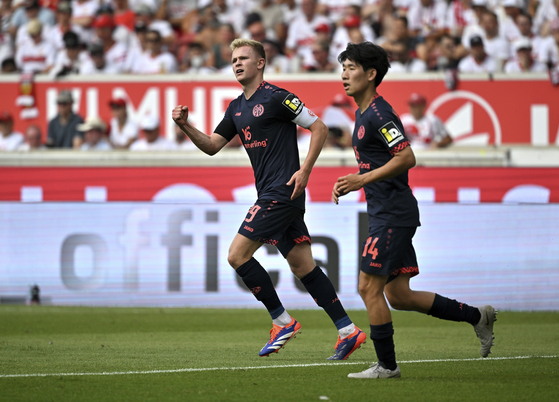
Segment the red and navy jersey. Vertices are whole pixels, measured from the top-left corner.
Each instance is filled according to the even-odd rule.
[[[410,145],[406,136],[401,122],[398,116],[391,106],[381,96],[377,96],[363,113],[357,110],[352,142],[361,175],[384,165],[398,152]],[[370,225],[384,224],[396,227],[415,227],[420,225],[417,201],[414,196],[408,183],[408,173],[407,171],[395,177],[377,182],[367,184],[364,188]]]
[[[293,120],[298,118],[301,113],[310,113],[296,95],[264,81],[252,96],[248,99],[242,94],[230,103],[222,121],[214,131],[230,141],[238,134],[250,159],[254,173],[256,187],[259,200],[270,200],[287,203],[305,209],[305,195],[304,191],[295,201],[290,199],[295,185],[286,185],[294,173],[300,169],[299,155],[297,141],[297,125]]]

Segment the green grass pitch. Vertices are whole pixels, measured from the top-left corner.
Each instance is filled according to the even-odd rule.
[[[293,310],[289,311],[302,325],[302,332],[278,353],[266,358],[258,358],[258,352],[268,339],[271,321],[265,309],[102,308],[0,305],[0,401],[213,401],[424,401],[559,401],[559,312],[500,312],[495,326],[496,344],[489,359],[480,359],[479,344],[471,325],[444,321],[416,313],[393,312],[397,356],[402,372],[402,379],[374,380],[348,379],[347,373],[364,370],[376,360],[371,339],[344,362],[331,362],[324,359],[332,354],[338,332],[322,310]],[[369,334],[366,311],[349,311],[354,322]]]

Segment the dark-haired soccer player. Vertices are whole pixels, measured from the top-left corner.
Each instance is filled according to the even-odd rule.
[[[352,141],[360,173],[340,177],[334,185],[332,196],[334,202],[347,193],[364,188],[369,218],[369,236],[363,244],[359,281],[359,292],[366,306],[370,323],[371,334],[378,360],[371,368],[359,373],[349,374],[349,378],[392,378],[401,376],[400,368],[396,363],[391,313],[384,296],[394,309],[422,312],[445,320],[464,321],[472,324],[481,342],[481,354],[484,358],[489,354],[493,341],[493,324],[496,318],[496,310],[490,306],[476,308],[430,292],[412,291],[409,286],[410,278],[419,273],[416,257],[412,242],[416,229],[420,225],[418,205],[408,184],[408,170],[415,166],[415,157],[403,130],[399,117],[387,101],[376,92],[390,66],[387,53],[384,49],[369,42],[348,45],[346,50],[340,54],[338,60],[343,65],[342,81],[347,95],[353,97],[358,107]]]
[[[273,323],[269,341],[260,352],[259,356],[266,356],[279,350],[300,331],[301,325],[286,312],[274,288],[268,273],[252,255],[264,243],[275,245],[286,259],[294,275],[299,278],[316,303],[324,309],[337,327],[339,334],[332,360],[344,360],[366,340],[366,334],[354,325],[345,311],[330,280],[315,263],[311,252],[310,236],[304,221],[305,201],[305,189],[312,169],[320,153],[329,130],[318,117],[304,106],[303,102],[294,94],[264,81],[263,76],[266,60],[263,47],[258,41],[238,39],[232,42],[232,65],[235,75],[243,90],[242,94],[230,103],[222,121],[211,136],[201,132],[188,123],[188,107],[180,105],[173,110],[172,116],[177,125],[187,134],[198,148],[210,155],[214,155],[238,134],[252,164],[258,196],[256,203],[251,207],[229,249],[228,261],[257,299],[263,303],[271,315]],[[297,144],[297,124],[311,131],[311,142],[304,164],[300,166]]]

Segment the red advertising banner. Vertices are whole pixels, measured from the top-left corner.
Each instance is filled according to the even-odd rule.
[[[385,97],[400,114],[407,112],[407,100],[412,92],[419,92],[429,100],[429,110],[442,118],[458,145],[490,145],[523,144],[542,145],[559,144],[559,87],[553,87],[545,75],[522,79],[508,78],[502,75],[492,79],[462,79],[455,91],[448,91],[439,75],[428,75],[402,79],[388,76],[379,88],[379,93]],[[190,119],[195,126],[205,132],[212,132],[221,119],[229,102],[241,93],[239,84],[234,79],[224,78],[212,78],[198,79],[182,75],[149,78],[128,76],[110,77],[106,81],[90,80],[53,82],[39,79],[32,84],[3,80],[0,101],[0,110],[8,110],[16,116],[15,130],[23,131],[27,125],[35,123],[46,129],[47,122],[57,114],[56,95],[62,89],[72,90],[75,101],[74,110],[84,117],[88,115],[98,115],[108,121],[110,117],[108,102],[111,97],[123,97],[129,100],[128,111],[131,117],[136,120],[149,113],[161,117],[163,133],[170,138],[174,135],[170,111],[178,104],[188,105],[190,109]],[[300,76],[270,76],[269,81],[294,92],[318,115],[330,104],[336,94],[344,93],[339,76]],[[34,112],[30,113],[29,96],[24,103],[21,96],[29,93],[34,100]]]
[[[256,200],[256,192],[253,186],[254,180],[251,167],[52,167],[0,167],[0,201],[167,201],[198,202],[232,201],[252,203]],[[512,203],[525,202],[536,203],[559,203],[559,168],[480,168],[458,167],[454,168],[416,167],[410,171],[410,185],[421,202]],[[308,184],[307,192],[310,202],[329,202],[333,185],[337,178],[356,171],[356,167],[315,167]],[[362,192],[343,197],[351,201],[364,202]]]

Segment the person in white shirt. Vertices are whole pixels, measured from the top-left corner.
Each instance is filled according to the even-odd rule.
[[[79,25],[83,28],[86,29],[90,28],[92,24],[96,14],[96,12],[99,7],[101,2],[98,0],[72,0],[72,23]]]
[[[516,17],[516,22],[522,35],[530,39],[532,47],[532,57],[544,64],[552,66],[559,64],[559,55],[556,48],[554,39],[551,35],[543,36],[534,33],[532,19],[529,15],[521,14]]]
[[[132,66],[131,73],[142,74],[158,74],[173,73],[178,70],[177,60],[173,54],[167,51],[162,50],[162,41],[160,33],[155,30],[149,30],[146,35],[146,51],[142,55],[139,62]]]
[[[71,3],[68,1],[59,1],[57,5],[56,16],[57,23],[51,27],[46,27],[45,32],[44,32],[47,38],[59,52],[64,49],[65,45],[63,38],[67,32],[73,32],[77,34],[81,43],[88,43],[91,35],[81,26],[71,22],[72,12]]]
[[[109,100],[109,105],[111,109],[112,117],[110,121],[109,132],[109,140],[114,149],[128,149],[133,142],[138,138],[139,130],[138,125],[129,118],[126,107],[127,105],[125,100],[121,98],[117,98]]]
[[[77,130],[84,132],[84,143],[81,145],[80,150],[89,151],[109,151],[113,149],[106,137],[106,132],[107,128],[105,122],[100,118],[96,116],[87,117],[84,123],[77,126]]]
[[[153,115],[146,115],[141,122],[141,127],[144,137],[137,140],[131,144],[130,149],[132,151],[158,151],[177,150],[177,144],[165,138],[160,136],[160,123],[159,118]]]
[[[113,17],[107,14],[102,14],[95,18],[93,23],[99,42],[103,46],[105,60],[111,70],[115,70],[119,73],[123,72],[125,68],[125,64],[128,50],[126,42],[118,42],[114,40],[113,35],[116,25]]]
[[[22,151],[28,151],[43,150],[48,149],[43,142],[43,138],[41,129],[38,125],[32,124],[26,128],[24,134],[25,138],[25,142],[18,147],[17,150]]]
[[[416,73],[427,71],[427,64],[422,60],[416,57],[412,56],[411,52],[406,41],[399,41],[392,44],[392,50],[391,55],[392,57],[390,70],[388,70],[388,74],[405,72]]]
[[[341,149],[351,147],[352,143],[352,134],[355,123],[354,118],[355,114],[352,99],[345,94],[339,93],[334,96],[331,102],[331,104],[324,109],[320,118],[328,128],[329,131],[327,139],[324,146],[330,148],[339,148]]]
[[[56,53],[55,49],[50,42],[46,41],[42,36],[42,24],[37,20],[31,20],[27,25],[27,30],[31,38],[31,41],[26,41],[23,45],[18,47],[15,58],[17,66],[23,72],[44,73],[48,73],[53,66]]]
[[[473,36],[470,40],[470,54],[461,60],[458,65],[458,71],[461,73],[492,73],[496,72],[497,66],[494,58],[486,53],[484,46],[483,39],[479,36]]]
[[[405,131],[406,135],[409,140],[413,150],[423,149],[448,147],[453,141],[440,118],[433,114],[425,114],[427,103],[425,96],[416,93],[412,93],[408,101],[409,109],[409,113],[405,113],[400,116],[401,121]]]
[[[169,47],[173,46],[176,40],[176,35],[171,24],[167,20],[163,20],[155,19],[154,12],[150,7],[145,4],[141,3],[134,8],[134,12],[136,13],[136,22],[143,21],[146,25],[149,30],[155,30],[159,32],[161,36],[163,44]]]
[[[73,31],[69,31],[64,34],[63,38],[65,45],[65,47],[57,53],[53,67],[49,73],[52,78],[56,78],[68,75],[78,74],[82,65],[88,61],[89,57],[87,51],[84,50],[77,34]]]
[[[302,0],[301,7],[302,13],[296,17],[289,27],[286,42],[286,50],[288,57],[298,57],[301,61],[301,65],[313,65],[312,46],[317,36],[315,29],[322,24],[330,27],[330,20],[326,17],[315,12],[317,0]]]
[[[0,151],[13,151],[17,149],[26,141],[22,133],[13,131],[13,118],[11,114],[7,111],[2,111],[0,114]]]
[[[346,47],[349,42],[354,43],[360,43],[364,41],[375,42],[375,35],[373,30],[370,25],[361,19],[360,15],[361,7],[352,5],[350,5],[345,8],[345,18],[343,18],[342,24],[336,28],[332,40],[330,47],[330,61],[337,64],[337,57]]]
[[[108,64],[106,59],[104,50],[102,44],[92,44],[89,48],[89,56],[80,67],[79,73],[80,75],[103,74],[117,74],[121,72],[115,65]]]
[[[505,64],[504,71],[506,73],[524,73],[537,72],[542,73],[548,70],[547,66],[534,58],[532,54],[532,45],[530,39],[526,37],[522,37],[515,41],[514,45],[516,52],[516,58],[511,59]]]
[[[266,55],[266,74],[283,73],[291,73],[291,66],[289,58],[283,54],[280,44],[278,42],[266,39],[262,42]],[[230,61],[227,66],[227,68],[231,69]]]

